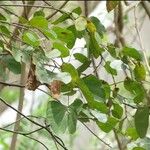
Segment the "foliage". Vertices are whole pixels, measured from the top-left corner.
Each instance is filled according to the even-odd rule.
[[[148,96],[149,90],[145,85],[148,72],[143,59],[143,54],[138,50],[130,46],[126,46],[119,48],[114,45],[109,43],[106,44],[102,43],[106,30],[98,18],[94,17],[87,18],[81,14],[81,8],[78,7],[70,12],[60,11],[61,15],[60,17],[53,21],[49,20],[45,17],[44,11],[36,11],[30,19],[21,16],[19,24],[14,24],[6,17],[6,13],[0,15],[0,75],[5,79],[8,71],[16,75],[21,74],[21,66],[22,62],[31,67],[31,64],[35,66],[35,71],[32,67],[33,75],[29,80],[33,80],[32,84],[37,84],[36,88],[41,85],[45,85],[49,88],[52,99],[47,103],[46,118],[46,123],[51,125],[51,128],[54,133],[64,133],[67,129],[69,133],[67,134],[72,134],[76,132],[77,122],[85,123],[91,120],[96,123],[100,131],[107,133],[117,131],[118,135],[123,134],[127,140],[135,141],[141,138],[146,138],[149,125],[149,98]],[[98,60],[106,72],[111,76],[113,83],[110,83],[98,77],[94,72],[97,71],[97,66],[92,73],[88,74],[84,73],[91,67],[93,60]],[[82,53],[76,52],[72,55],[71,51],[75,44],[76,40],[82,38],[86,40],[86,56]],[[120,60],[122,64],[121,66],[125,76],[121,78],[121,82],[117,82],[116,79],[120,72],[112,66],[112,60]],[[118,6],[118,2],[107,1],[107,8],[109,12]],[[18,25],[22,27],[17,28],[21,36],[17,36],[12,35],[13,30],[12,26],[18,27]],[[129,92],[130,98],[126,97],[120,93],[121,83],[125,92]],[[70,55],[74,59],[81,63],[77,68],[69,59]],[[133,117],[128,118],[127,113],[127,107],[133,113]],[[93,111],[96,111],[98,115],[105,115],[105,121],[93,113]],[[1,97],[5,99],[9,98],[11,91],[7,92],[7,96],[3,96],[3,90]],[[104,56],[105,52],[114,59],[107,60]],[[78,92],[83,95],[75,99],[70,96],[76,96]],[[143,150],[144,148],[136,146],[132,150]],[[70,20],[70,24],[66,26],[61,25],[68,20]],[[131,126],[123,125],[130,123],[131,121]],[[50,46],[46,46],[46,43],[50,43]],[[68,99],[69,97],[69,102],[72,101],[72,104],[68,103]],[[56,61],[61,59],[62,63]],[[3,72],[3,68],[7,69]],[[20,146],[18,149],[22,149]],[[103,63],[100,62],[101,59]]]

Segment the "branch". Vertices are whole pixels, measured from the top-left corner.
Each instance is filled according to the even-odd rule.
[[[110,148],[112,148],[110,145],[100,138],[90,129],[87,125],[82,122],[81,122],[93,135],[103,143],[109,147]]]
[[[147,7],[145,2],[143,1],[141,1],[141,4],[146,12],[150,20],[150,11]]]
[[[68,2],[68,0],[64,2],[58,9],[59,10],[57,10],[53,13],[46,17],[47,20],[48,18],[48,20],[58,13],[60,9],[61,10]],[[45,0],[44,2],[46,2]]]

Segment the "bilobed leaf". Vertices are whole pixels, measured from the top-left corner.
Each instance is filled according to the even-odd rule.
[[[114,45],[110,44],[107,46],[108,53],[109,52],[112,57],[116,58],[117,54],[116,53],[116,49]]]
[[[64,46],[65,45],[59,42],[54,42],[53,44],[53,48],[56,49],[58,49],[61,53],[61,57],[65,57],[69,56],[69,49],[68,48]]]
[[[111,62],[109,61],[107,61],[104,66],[104,67],[108,73],[112,74],[113,75],[117,75],[117,73],[116,69],[112,68],[110,65]]]
[[[36,33],[28,31],[25,31],[22,37],[23,41],[28,44],[34,47],[38,47],[40,44],[39,39]]]
[[[79,7],[75,8],[73,11],[72,9],[72,13],[75,13],[79,15],[82,13],[81,7]]]
[[[115,8],[118,4],[120,2],[116,1],[107,1],[106,3],[107,11],[109,12],[114,9],[115,9]]]
[[[42,16],[36,16],[32,18],[29,22],[31,26],[41,29],[48,29],[48,21]]]
[[[124,47],[122,51],[122,52],[124,55],[125,56],[131,57],[132,58],[138,61],[141,61],[142,60],[142,56],[140,52],[134,48],[126,47]]]
[[[116,125],[118,122],[118,120],[112,117],[108,117],[108,119],[106,123],[105,123],[98,121],[96,122],[100,129],[107,133],[109,133],[112,129],[113,131],[113,129]]]
[[[65,13],[64,12],[62,16],[61,16],[56,20],[52,23],[52,24],[56,25],[63,22],[68,19],[70,18],[69,14]]]
[[[92,33],[95,33],[96,32],[96,28],[94,24],[92,24],[94,23],[88,20],[87,23],[87,30]]]
[[[140,63],[136,64],[136,65],[133,71],[134,73],[135,78],[138,82],[139,81],[145,80],[146,75],[146,71],[144,65]]]
[[[101,37],[103,37],[103,33],[106,32],[105,28],[102,24],[99,19],[93,16],[91,17],[90,18],[90,19],[95,26],[96,28],[96,30]]]
[[[134,117],[134,119],[136,130],[140,138],[144,138],[146,135],[149,124],[149,109],[146,105],[145,107],[138,107]]]
[[[80,17],[75,20],[75,24],[76,30],[81,31],[85,30],[87,26],[87,22],[86,18],[85,18],[81,16],[82,17]]]

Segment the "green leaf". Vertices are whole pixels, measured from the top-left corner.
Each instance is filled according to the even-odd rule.
[[[96,30],[101,37],[103,37],[103,33],[106,32],[105,28],[102,24],[99,19],[93,16],[91,17],[90,18],[90,19],[95,26],[96,28]]]
[[[50,29],[41,29],[41,31],[46,37],[50,39],[55,40],[57,37],[56,33],[52,30]]]
[[[4,45],[2,41],[0,39],[0,54],[4,49]]]
[[[32,18],[29,22],[30,25],[36,28],[43,29],[48,29],[48,21],[42,16],[36,16]]]
[[[80,17],[75,20],[75,24],[76,30],[81,31],[85,30],[87,26],[87,22],[86,18],[85,18],[81,16],[82,17]]]
[[[56,49],[58,49],[61,53],[61,57],[65,57],[69,56],[69,49],[68,48],[64,46],[64,44],[56,42],[53,43],[53,48]]]
[[[93,75],[89,75],[91,76],[88,76],[84,78],[83,79],[84,82],[89,89],[92,93],[93,94],[103,99],[105,99],[105,91],[102,87],[102,85],[101,81],[94,76]]]
[[[82,92],[88,104],[91,109],[95,109],[103,113],[107,113],[108,111],[107,107],[104,103],[94,100],[93,94],[91,92],[82,79],[79,79],[76,81],[77,85]]]
[[[124,55],[125,56],[131,57],[132,58],[138,61],[141,61],[142,60],[142,56],[139,51],[134,48],[124,47],[122,51],[122,52]]]
[[[136,140],[139,138],[139,137],[135,128],[128,128],[126,131],[126,135],[131,137],[131,139]]]
[[[116,6],[117,6],[119,2],[117,1],[107,1],[106,3],[107,11],[109,12],[116,8]]]
[[[61,41],[65,42],[67,45],[67,47],[71,49],[74,45],[76,38],[73,33],[69,30],[67,29],[54,26],[52,29],[56,34],[58,39]]]
[[[108,117],[107,122],[105,123],[98,121],[96,122],[100,129],[107,133],[109,133],[112,129],[113,131],[113,129],[116,125],[118,122],[118,120],[112,117]]]
[[[90,66],[91,62],[92,61],[87,61],[82,64],[82,65],[77,68],[79,74],[80,76],[82,72],[83,72]]]
[[[134,81],[127,77],[124,82],[124,86],[126,90],[127,90],[136,97],[134,97],[134,102],[137,103],[143,102],[143,101],[145,97],[145,90],[143,86],[139,83],[136,81]]]
[[[103,51],[104,51],[99,45],[95,37],[95,34],[93,33],[90,34],[89,43],[89,52],[90,56],[92,53],[94,57],[97,58],[98,58]]]
[[[63,63],[63,66],[62,64],[61,68],[63,72],[67,72],[71,75],[72,81],[76,82],[79,77],[78,74],[77,70],[74,68],[74,66],[68,63]]]
[[[121,119],[121,118],[123,114],[123,109],[119,104],[115,103],[113,103],[113,107],[112,114],[115,118]]]
[[[10,32],[6,26],[0,25],[0,33],[1,33],[9,37],[10,37]]]
[[[104,66],[104,67],[108,73],[112,74],[113,75],[117,75],[117,73],[116,69],[112,68],[110,65],[111,62],[109,61],[107,61]]]
[[[116,58],[117,57],[116,50],[115,46],[111,44],[110,43],[107,47],[107,51],[109,52],[112,57]]]
[[[83,63],[88,61],[88,58],[84,55],[80,53],[77,53],[73,54],[76,60],[81,61],[79,62]]]
[[[15,59],[13,57],[9,56],[7,57],[5,57],[4,61],[5,61],[7,68],[15,74],[20,74],[21,72],[21,64],[19,62],[15,61]]]
[[[77,114],[79,114],[81,110],[83,104],[81,100],[77,99],[72,103],[72,104],[67,107],[61,104],[60,102],[56,101],[51,101],[48,103],[47,112],[47,119],[49,123],[50,121],[52,128],[52,130],[53,128],[55,132],[55,126],[56,124],[59,129],[64,129],[62,130],[63,132],[67,129],[65,128],[68,128],[69,133],[72,134],[76,131],[77,118]]]
[[[131,150],[147,150],[141,147],[135,147]]]
[[[136,65],[133,71],[134,73],[135,78],[138,82],[139,81],[145,80],[146,76],[146,71],[144,65],[140,63],[136,64]]]
[[[50,123],[52,128],[54,132],[56,132],[60,131],[65,132],[65,131],[67,127],[67,117],[68,119],[67,114],[67,107],[66,107],[59,102],[57,101],[49,101],[47,108],[47,113],[46,111],[47,116],[47,120],[49,124]]]
[[[0,12],[0,20],[5,21],[7,20]]]
[[[38,47],[40,44],[39,39],[36,33],[28,31],[25,31],[22,37],[23,41],[28,44],[34,47]]]
[[[70,16],[70,15],[66,13],[62,13],[64,14],[61,16],[56,20],[52,23],[52,24],[56,25],[63,22],[71,17]]]
[[[79,7],[75,8],[73,11],[72,9],[72,13],[77,13],[75,14],[81,15],[82,11],[81,7]]]
[[[42,10],[38,10],[40,11],[36,11],[34,14],[34,17],[39,16],[45,17],[44,11]]]
[[[144,138],[146,135],[149,124],[149,108],[145,106],[146,107],[138,107],[138,108],[135,114],[134,119],[136,130],[140,138]]]

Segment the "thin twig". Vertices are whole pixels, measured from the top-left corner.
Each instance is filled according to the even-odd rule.
[[[98,139],[103,143],[109,147],[112,148],[110,145],[110,144],[107,143],[96,135],[85,123],[81,122],[88,130],[89,131]]]

